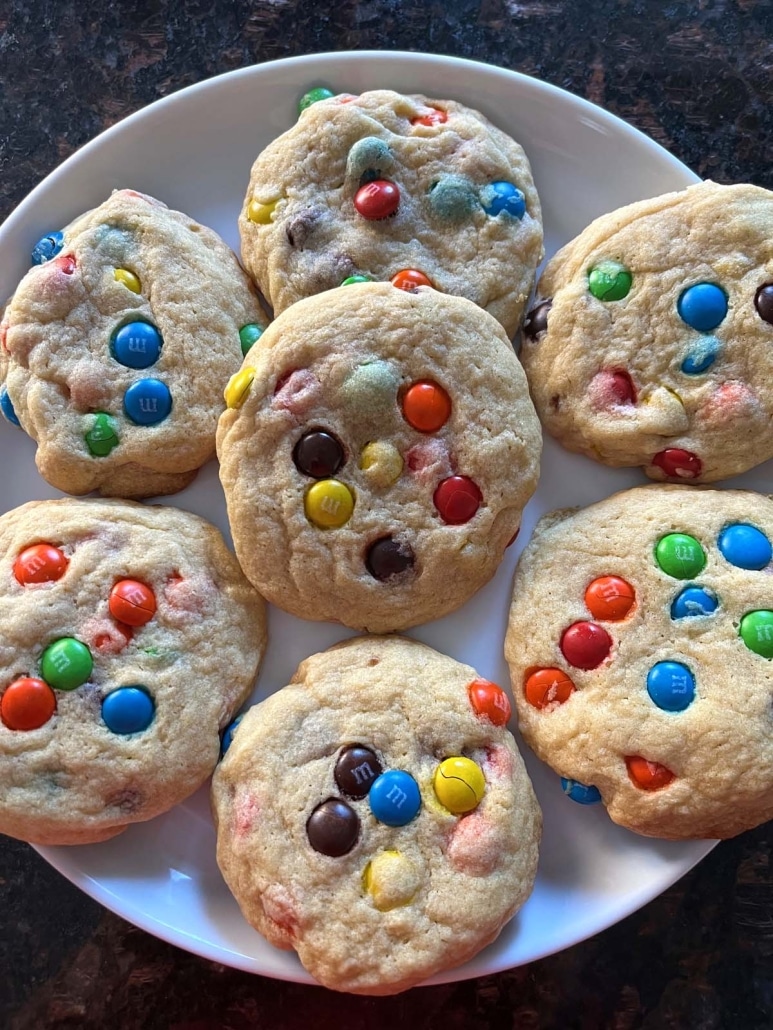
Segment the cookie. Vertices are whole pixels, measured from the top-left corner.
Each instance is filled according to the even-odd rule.
[[[218,458],[236,553],[248,578],[268,601],[304,619],[337,621],[361,630],[384,633],[436,618],[460,606],[491,578],[518,528],[523,507],[537,485],[541,435],[520,365],[499,323],[467,301],[421,287],[415,295],[381,282],[346,286],[297,303],[271,325],[226,390],[228,406],[218,426]]]
[[[676,839],[730,837],[773,818],[773,746],[770,729],[773,674],[773,498],[742,491],[699,490],[676,486],[652,486],[626,491],[578,512],[557,512],[542,519],[526,549],[516,572],[506,645],[521,732],[534,751],[564,778],[564,792],[579,803],[603,802],[614,821],[645,835]]]
[[[33,251],[34,266],[22,281],[0,322],[5,384],[0,391],[0,408],[9,421],[21,426],[38,444],[36,460],[41,475],[56,488],[76,495],[96,490],[109,496],[142,497],[176,492],[192,481],[199,467],[214,455],[215,430],[225,383],[240,366],[244,350],[258,337],[267,323],[255,293],[236,258],[215,233],[154,199],[123,189],[64,229],[41,239]]]
[[[38,844],[74,844],[101,841],[120,833],[130,823],[147,820],[178,803],[195,791],[213,770],[219,754],[219,733],[248,695],[266,644],[265,605],[247,582],[216,528],[181,510],[114,501],[66,500],[28,503],[0,517],[0,783],[0,832]]]
[[[318,100],[303,109],[296,125],[269,145],[255,161],[239,222],[243,262],[278,315],[298,300],[338,286],[349,278],[390,281],[408,290],[421,283],[469,299],[496,317],[510,336],[517,330],[543,252],[540,205],[527,159],[521,147],[477,112],[457,103],[381,90]]]
[[[329,988],[363,994],[392,994],[410,987],[436,972],[464,963],[493,939],[529,896],[535,877],[542,816],[521,758],[506,727],[511,707],[506,693],[466,666],[408,639],[371,637],[347,641],[302,663],[289,685],[248,711],[237,725],[224,759],[213,777],[212,798],[217,827],[217,861],[247,920],[278,948],[294,948],[310,975]]]
[[[641,466],[650,478],[710,482],[740,473],[773,456],[773,193],[751,185],[721,186],[707,181],[683,191],[636,203],[598,219],[549,262],[537,287],[538,297],[526,320],[521,355],[542,424],[566,447],[612,466]]]

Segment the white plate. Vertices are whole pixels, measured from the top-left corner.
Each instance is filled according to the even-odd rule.
[[[148,193],[214,227],[233,247],[238,245],[236,221],[252,162],[259,150],[295,122],[297,98],[310,86],[323,84],[342,92],[384,87],[458,100],[478,109],[523,144],[531,160],[544,211],[548,255],[601,214],[623,204],[688,185],[697,177],[652,141],[607,113],[551,86],[502,70],[456,59],[405,53],[362,52],[320,55],[280,61],[228,74],[182,91],[130,117],[82,149],[37,187],[0,229],[0,297],[9,295],[27,268],[29,251],[39,237],[106,198],[113,188],[129,187]],[[293,954],[272,949],[243,919],[218,872],[206,789],[185,804],[106,843],[92,846],[38,849],[51,864],[90,895],[131,922],[183,948],[228,965],[279,978],[311,982]],[[563,797],[558,778],[529,755],[528,765],[546,817],[538,880],[532,897],[495,943],[466,965],[434,980],[440,982],[492,973],[562,949],[614,923],[664,890],[710,850],[711,842],[669,843],[639,838],[611,824],[601,806],[583,808]],[[502,650],[510,584],[517,555],[539,515],[552,508],[587,504],[645,480],[639,472],[607,469],[566,453],[547,440],[539,491],[527,509],[522,533],[493,581],[457,614],[415,630],[413,636],[477,668],[483,676],[504,684],[508,681]],[[259,700],[286,683],[302,658],[351,634],[340,627],[302,622],[272,609],[270,646],[254,698]],[[32,443],[9,425],[0,426],[1,507],[7,510],[27,500],[57,496],[35,473]],[[227,532],[225,508],[215,466],[205,468],[194,485],[168,501],[206,516]],[[772,478],[770,463],[727,484],[759,489]]]

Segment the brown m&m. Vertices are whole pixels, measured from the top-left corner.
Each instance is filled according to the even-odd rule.
[[[366,796],[373,782],[383,771],[382,765],[376,754],[369,748],[359,744],[355,744],[344,748],[337,761],[334,773],[335,782],[341,791],[348,796],[355,799],[360,799]]]
[[[344,800],[329,798],[316,807],[309,817],[306,826],[307,837],[312,848],[319,853],[331,857],[340,857],[348,853],[354,846],[359,836],[360,822],[356,813]]]
[[[371,575],[376,579],[383,582],[401,574],[413,568],[415,561],[415,557],[412,547],[406,542],[397,540],[389,536],[378,540],[369,547],[366,556],[366,566]]]

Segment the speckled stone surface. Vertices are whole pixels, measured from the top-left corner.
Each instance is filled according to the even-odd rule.
[[[554,0],[518,3],[513,0],[251,0],[159,0],[121,4],[100,0],[4,0],[0,5],[0,218],[5,217],[38,181],[84,142],[138,108],[191,83],[244,65],[297,54],[346,49],[417,49],[474,58],[537,76],[600,104],[639,127],[701,174],[722,182],[749,181],[773,189],[773,3],[769,0]],[[55,873],[27,845],[0,839],[0,1026],[13,1030],[59,1027],[83,1030],[220,1030],[384,1027],[545,1030],[762,1030],[773,1025],[773,829],[770,825],[719,846],[699,867],[646,908],[591,940],[530,966],[457,985],[416,989],[394,999],[347,999],[322,990],[253,977],[195,958],[145,934],[100,908]]]

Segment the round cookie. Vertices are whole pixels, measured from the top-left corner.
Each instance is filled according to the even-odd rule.
[[[511,707],[505,693],[470,668],[409,639],[372,637],[351,640],[304,660],[289,685],[248,711],[238,724],[226,755],[213,776],[212,801],[218,830],[217,853],[220,867],[247,920],[278,948],[294,948],[310,975],[329,988],[364,994],[390,994],[409,988],[436,972],[462,964],[490,942],[529,896],[535,877],[542,817],[528,777],[506,724]]]
[[[191,795],[211,773],[219,754],[219,733],[249,694],[266,644],[265,605],[245,579],[217,529],[182,510],[114,501],[67,500],[28,503],[0,517],[0,804],[0,832],[39,844],[93,843],[119,834],[130,823],[150,819]]]
[[[506,646],[521,732],[534,751],[564,778],[564,792],[581,804],[602,800],[613,820],[641,834],[674,839],[730,837],[773,818],[773,741],[770,733],[773,674],[773,498],[742,491],[697,490],[676,486],[650,486],[624,492],[577,512],[556,512],[540,521],[516,571]]]
[[[0,323],[4,386],[0,387],[0,407],[8,420],[21,426],[38,444],[36,460],[41,475],[56,488],[78,495],[95,490],[107,495],[142,497],[175,492],[191,482],[199,468],[214,455],[216,421],[222,409],[222,388],[241,363],[244,348],[260,335],[267,322],[253,288],[232,252],[214,232],[151,198],[123,189],[61,231],[43,238],[32,251],[35,264],[19,285]]]
[[[721,186],[707,181],[679,192],[636,203],[599,218],[549,262],[537,287],[538,296],[525,322],[522,358],[537,409],[544,426],[568,448],[613,466],[642,466],[650,478],[709,482],[738,474],[773,456],[773,193],[751,185]]]
[[[469,299],[495,316],[511,337],[518,328],[543,250],[540,206],[527,159],[521,147],[477,112],[457,103],[381,90],[320,100],[303,109],[296,125],[269,145],[255,161],[239,222],[243,262],[278,315],[297,300],[338,286],[351,277],[399,282],[407,290],[417,282]]]
[[[460,606],[492,577],[519,525],[521,513],[537,482],[541,436],[520,365],[499,323],[467,301],[421,287],[414,295],[380,282],[347,286],[299,302],[273,322],[226,390],[227,407],[218,426],[218,455],[236,553],[248,578],[268,601],[302,618],[334,621],[372,632],[387,632],[436,618]]]

